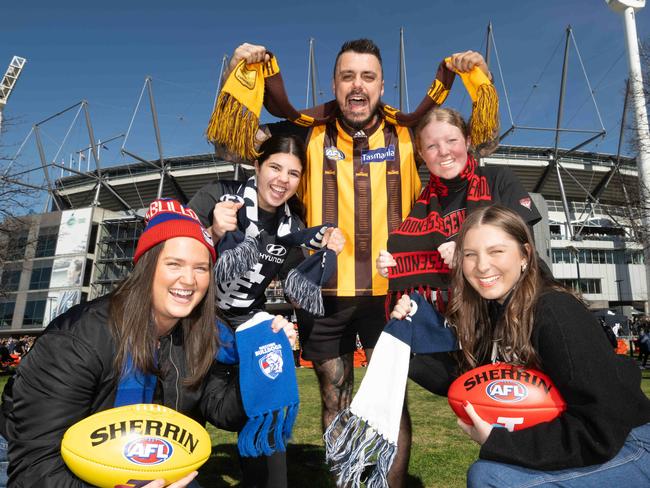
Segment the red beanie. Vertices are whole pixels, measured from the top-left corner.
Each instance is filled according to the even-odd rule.
[[[210,253],[213,264],[216,260],[216,253],[210,233],[204,228],[195,212],[189,208],[172,199],[160,199],[152,202],[145,216],[145,222],[146,226],[138,241],[133,260],[135,265],[142,254],[158,244],[169,239],[177,237],[189,237],[197,240],[206,246]]]

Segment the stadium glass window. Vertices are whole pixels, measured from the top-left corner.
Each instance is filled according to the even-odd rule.
[[[601,280],[599,279],[580,279],[580,292],[584,294],[602,294]],[[578,280],[574,278],[572,279],[560,279],[559,281],[566,287],[578,291]]]
[[[22,269],[6,269],[2,271],[2,276],[0,280],[0,292],[14,292],[18,290]]]
[[[643,252],[638,250],[625,250],[624,253],[624,264],[644,264],[644,259]]]
[[[624,251],[620,250],[615,250],[617,251],[613,251],[614,257],[614,264],[624,264],[625,262],[625,255]]]
[[[42,325],[45,312],[46,302],[46,298],[41,300],[31,300],[26,302],[24,315],[23,320],[23,326],[28,325]]]
[[[11,324],[13,318],[15,306],[15,302],[2,302],[0,305],[0,328],[10,328]]]
[[[15,235],[11,236],[7,244],[6,260],[8,261],[19,260],[23,259],[25,255],[25,252],[28,240],[28,235],[27,231],[21,231]]]
[[[52,261],[50,260],[40,262],[35,262],[34,267],[31,274],[30,281],[29,289],[32,290],[45,289],[49,287],[52,270]]]
[[[47,227],[40,230],[36,246],[35,257],[47,257],[54,256],[58,237],[58,227]]]
[[[89,286],[92,272],[93,266],[92,260],[86,258],[86,262],[84,271],[84,275],[83,279],[82,286]]]
[[[95,250],[98,231],[98,224],[94,223],[92,225],[89,240],[88,254],[94,254]]]
[[[566,249],[552,249],[552,263],[574,263],[575,259],[573,253],[572,253]]]

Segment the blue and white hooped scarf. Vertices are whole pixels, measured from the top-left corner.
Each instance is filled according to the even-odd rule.
[[[421,294],[411,293],[411,313],[403,320],[393,319],[389,321],[379,337],[365,376],[350,406],[339,413],[324,434],[327,461],[331,470],[337,477],[337,486],[359,488],[364,480],[366,488],[381,488],[388,486],[387,475],[396,454],[399,428],[406,388],[411,353],[423,354],[458,350],[458,343],[454,331],[439,312]],[[361,480],[363,474],[368,474],[368,479]],[[373,467],[366,473],[367,466]]]

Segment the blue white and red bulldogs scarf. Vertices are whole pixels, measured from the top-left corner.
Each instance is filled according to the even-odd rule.
[[[321,290],[321,285],[329,279],[333,273],[336,265],[336,256],[335,252],[323,246],[323,236],[326,229],[334,226],[326,224],[305,229],[300,229],[300,220],[293,215],[285,202],[277,232],[278,242],[288,247],[300,247],[317,252],[309,257],[298,266],[290,271],[283,285],[285,295],[299,307],[315,315],[322,316],[324,312]],[[256,177],[254,176],[241,186],[236,195],[228,194],[221,196],[220,201],[231,201],[243,204],[237,213],[238,229],[225,234],[217,245],[218,258],[215,267],[215,279],[217,283],[228,282],[238,279],[254,267],[258,262],[260,250],[259,236],[262,231],[258,228],[258,206]]]
[[[265,312],[258,312],[249,320],[238,327],[235,333],[235,341],[240,364],[239,373],[240,388],[244,409],[249,419],[239,435],[238,446],[240,454],[244,457],[270,456],[273,452],[286,451],[286,443],[291,437],[292,429],[298,412],[299,402],[298,390],[292,349],[286,336],[282,331],[275,333],[270,326],[275,317]]]
[[[140,370],[134,367],[131,354],[127,354],[124,366],[119,380],[113,407],[144,403],[148,404],[152,403],[157,381],[156,375],[150,374],[146,374]]]
[[[396,454],[400,420],[402,412],[411,353],[422,354],[458,350],[458,343],[454,332],[441,314],[419,293],[411,293],[411,313],[403,320],[392,319],[388,322],[375,347],[363,381],[349,408],[341,411],[330,425],[324,434],[326,457],[332,471],[337,477],[337,486],[360,488],[363,480],[367,488],[378,488],[387,486],[387,475]],[[365,474],[369,475],[366,481],[360,478]],[[370,471],[365,471],[368,466],[373,466]]]

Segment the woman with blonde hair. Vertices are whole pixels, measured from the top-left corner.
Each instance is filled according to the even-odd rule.
[[[478,164],[477,155],[485,156],[495,149],[494,140],[471,141],[471,127],[455,109],[436,107],[428,112],[419,123],[415,131],[417,153],[430,172],[429,181],[422,191],[409,215],[396,230],[389,235],[387,251],[381,251],[376,263],[378,272],[389,279],[389,297],[386,309],[390,310],[390,301],[403,293],[418,291],[437,304],[439,310],[444,311],[445,293],[448,288],[455,247],[454,238],[460,230],[466,217],[479,208],[494,204],[501,204],[514,210],[531,226],[538,222],[541,218],[529,195],[523,187],[514,173],[507,167],[485,167]]]

